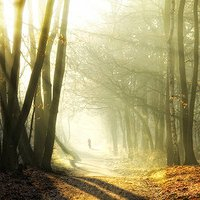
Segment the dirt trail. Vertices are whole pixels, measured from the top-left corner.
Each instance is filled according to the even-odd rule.
[[[154,200],[174,200],[179,199],[196,200],[200,200],[200,167],[198,166],[193,167],[185,166],[181,166],[177,167],[165,168],[150,172],[142,175],[141,171],[135,171],[135,173],[128,176],[83,176],[72,174],[45,173],[45,172],[35,169],[29,169],[25,170],[23,175],[8,173],[0,173],[0,199],[5,200],[19,199],[32,200],[46,199],[51,200],[73,200],[77,199],[82,200],[126,200],[124,199],[143,200],[147,199]],[[77,170],[73,172],[79,172]]]
[[[117,199],[146,199],[153,198],[154,190],[151,188],[150,190],[151,185],[144,175],[144,171],[140,171],[136,170],[134,174],[131,172],[130,176],[125,176],[120,173],[115,169],[114,164],[120,158],[111,156],[110,154],[103,153],[98,150],[93,149],[89,150],[78,152],[79,157],[81,158],[81,161],[76,162],[74,170],[76,176],[58,176],[59,179],[55,179],[52,177],[58,187],[61,185],[67,185],[67,190],[63,191],[61,186],[61,191],[65,193],[66,196],[70,197],[69,199]],[[70,190],[72,192],[66,192]],[[62,180],[62,183],[59,182]]]
[[[110,167],[107,163],[115,159],[117,159],[108,154],[106,154],[94,149],[91,149],[91,150],[79,152],[79,155],[81,159],[81,161],[77,162],[76,165],[77,169],[81,170],[87,176],[113,176],[115,177],[120,175],[116,172],[114,170],[111,165]]]
[[[62,195],[68,199],[78,199],[82,200],[105,199],[115,200],[128,199],[141,199],[164,200],[186,199],[189,200],[200,200],[200,167],[198,166],[193,167],[189,166],[170,167],[156,168],[149,170],[140,167],[142,162],[134,160],[130,162],[129,160],[121,160],[118,158],[102,152],[98,150],[93,149],[79,152],[78,154],[82,160],[75,163],[75,167],[72,171],[72,175],[57,175],[51,174],[49,177]]]
[[[176,167],[172,167],[155,170],[144,174],[140,171],[135,171],[135,173],[128,176],[88,176],[86,173],[86,176],[76,176],[78,177],[64,176],[58,178],[60,179],[55,179],[52,177],[55,181],[54,182],[60,189],[61,193],[63,193],[71,199],[92,199],[106,199],[116,200],[127,199],[136,199],[167,200],[174,200],[178,199],[193,200],[200,200],[200,167],[198,166],[190,167],[192,166],[180,166]],[[67,191],[62,189],[64,184]],[[61,185],[62,187],[58,186]]]

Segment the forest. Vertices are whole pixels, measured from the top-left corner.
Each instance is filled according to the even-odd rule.
[[[200,7],[199,0],[72,0],[0,0],[0,192],[0,200],[19,199],[153,199],[200,199],[200,88],[199,53]]]

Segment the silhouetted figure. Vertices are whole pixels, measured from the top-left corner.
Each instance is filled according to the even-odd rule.
[[[89,137],[88,142],[88,146],[90,150],[91,148],[91,139]]]

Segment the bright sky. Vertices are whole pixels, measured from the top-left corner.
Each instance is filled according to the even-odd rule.
[[[87,27],[95,24],[97,25],[103,21],[103,14],[107,13],[110,9],[109,4],[106,0],[71,0],[70,3],[69,23],[69,27],[70,29]],[[4,13],[8,30],[9,35],[12,39],[13,26],[14,20],[14,11],[13,0],[7,0],[3,2],[4,6]],[[34,2],[32,2],[33,12],[35,16],[33,16],[34,21],[36,22],[37,17],[39,13],[38,10],[39,6],[38,4],[38,0],[34,0]],[[24,18],[23,20],[25,24],[28,23],[28,17],[29,13],[27,7],[28,9],[28,0],[25,5],[24,14]]]
[[[96,24],[97,25],[103,21],[103,14],[104,14],[110,10],[109,5],[106,0],[71,0],[69,18],[69,27],[72,28],[76,27],[74,28],[88,27],[88,26]]]
[[[73,31],[75,29],[87,29],[87,30],[93,27],[97,26],[103,22],[103,15],[107,12],[109,11],[109,5],[106,0],[71,0],[70,3],[69,17],[68,26],[69,31]],[[38,0],[30,1],[26,0],[23,16],[23,40],[27,41],[28,39],[27,35],[28,35],[29,13],[29,2],[31,2],[32,7],[33,11],[33,15],[32,18],[34,22],[34,27],[40,29],[41,25],[40,26],[41,21],[40,21],[38,16],[40,16],[40,8],[46,6],[42,4],[45,2],[41,0]],[[7,1],[3,1],[4,9],[4,13],[8,35],[11,42],[13,39],[14,17],[14,11],[15,13],[14,7],[13,0],[5,0]],[[28,74],[24,76],[23,75],[22,79],[25,79],[26,84],[27,83],[30,73],[30,69],[29,72],[23,71]],[[27,48],[22,45],[22,52],[24,47],[26,52],[27,50],[25,49]],[[57,5],[57,2],[54,7],[56,10]]]

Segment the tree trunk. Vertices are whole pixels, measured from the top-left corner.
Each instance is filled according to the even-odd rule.
[[[133,112],[131,116],[132,118],[132,131],[133,135],[132,138],[133,136],[133,141],[134,151],[136,151],[137,153],[138,149],[138,134],[136,130],[136,121],[134,113]]]
[[[128,158],[132,159],[133,157],[133,144],[131,130],[130,114],[130,110],[127,106],[125,109],[127,110],[125,110],[125,114],[126,130],[126,137],[127,141],[128,153]]]
[[[1,104],[4,104],[4,106],[7,106],[7,97],[6,90],[7,86],[6,82],[6,78],[3,72],[3,69],[7,70],[6,69],[6,63],[5,56],[6,58],[5,51],[5,28],[4,23],[3,8],[2,1],[0,1],[0,33],[1,31],[0,38],[0,53],[4,59],[2,61],[0,64],[1,65],[0,70],[0,92]]]
[[[35,107],[35,125],[34,142],[34,152],[37,164],[39,166],[41,165],[44,149],[45,140],[46,134],[46,130],[44,124],[44,112],[43,107],[44,107],[42,99],[41,82],[41,77],[38,81],[38,85],[37,90],[35,97],[34,105]]]
[[[198,75],[199,57],[199,31],[198,8],[198,0],[194,0],[194,5],[193,9],[194,15],[194,63],[193,74],[191,91],[189,107],[188,122],[188,136],[187,140],[188,146],[186,154],[188,155],[185,159],[185,164],[198,164],[194,154],[193,147],[193,128],[194,110],[195,106],[196,92],[198,79]],[[188,159],[189,157],[189,161]]]
[[[166,129],[167,135],[166,142],[167,158],[167,164],[168,166],[172,166],[174,164],[173,157],[173,150],[172,146],[173,148],[172,137],[171,129],[170,116],[170,111],[169,96],[170,96],[169,93],[169,79],[167,76],[166,92],[166,120],[165,119],[166,123]],[[168,74],[167,75],[168,77]]]
[[[42,29],[39,45],[38,50],[38,52],[35,64],[32,72],[31,77],[26,94],[23,106],[19,116],[17,120],[16,126],[12,127],[10,131],[12,137],[5,138],[10,145],[6,145],[5,151],[4,152],[5,166],[9,166],[9,168],[15,168],[17,163],[17,148],[21,134],[22,130],[23,132],[24,125],[30,111],[31,106],[36,89],[38,80],[43,63],[46,46],[49,30],[52,13],[54,1],[53,0],[49,0],[47,4],[47,7],[44,22]],[[10,154],[9,150],[10,148],[11,152]]]
[[[60,35],[58,44],[56,60],[55,72],[54,72],[53,93],[53,97],[50,108],[49,120],[48,123],[47,134],[46,138],[44,156],[42,162],[42,168],[46,169],[47,170],[51,170],[51,160],[52,156],[55,137],[56,125],[57,115],[59,106],[59,102],[62,84],[65,67],[66,46],[67,42],[66,37],[67,28],[68,16],[69,4],[69,0],[64,0],[64,4],[61,27],[60,31]]]
[[[144,129],[145,138],[148,138],[149,139],[150,149],[153,150],[154,148],[153,141],[150,129],[147,123],[147,119],[146,121],[145,116],[141,116],[143,115],[139,113],[140,112],[135,109],[133,109],[134,112],[138,117],[141,121],[143,125]]]
[[[75,161],[81,161],[80,157],[77,155],[79,154],[77,154],[73,151],[69,149],[59,140],[57,136],[55,136],[55,140],[56,142],[64,153],[72,156]]]
[[[175,98],[174,89],[174,51],[173,43],[174,25],[174,20],[175,4],[175,0],[171,0],[170,3],[170,22],[169,31],[167,43],[168,49],[168,60],[167,67],[169,86],[169,97],[170,124],[172,137],[172,141],[173,147],[172,145],[173,151],[173,164],[178,165],[180,164],[179,150],[177,140],[177,136],[175,118],[175,113],[174,102]]]
[[[119,119],[120,121],[120,125],[122,133],[122,136],[123,140],[122,138],[123,142],[122,140],[123,146],[123,148],[126,152],[127,148],[126,136],[125,123],[124,121],[125,121],[123,115],[124,117],[123,111],[118,110]]]
[[[117,119],[116,114],[114,110],[111,110],[110,113],[110,128],[112,140],[113,146],[113,152],[115,156],[118,155],[118,141],[117,126]]]
[[[189,119],[190,115],[193,111],[189,111],[188,95],[188,91],[186,79],[185,66],[185,61],[184,46],[183,27],[183,15],[185,4],[185,0],[180,0],[180,2],[178,12],[178,45],[179,65],[179,70],[180,76],[181,90],[182,94],[181,94],[182,114],[183,134],[183,140],[185,152],[185,159],[184,164],[188,165],[197,164],[197,161],[194,154],[192,138],[192,134],[191,125],[193,122],[187,123],[192,119]]]
[[[41,77],[40,75],[37,86],[37,91],[34,98],[34,119],[35,117],[34,124],[34,149],[34,155],[38,166],[40,166],[42,160],[43,150],[44,150],[45,134],[46,133],[44,129],[44,114],[43,107],[44,107],[42,99],[41,84]],[[35,60],[36,56],[36,40],[35,38],[33,26],[30,24],[33,24],[33,21],[32,16],[33,16],[31,3],[29,0],[28,4],[29,8],[29,27],[30,47],[31,69],[33,70]]]
[[[51,87],[50,68],[51,56],[51,52],[57,33],[59,25],[60,13],[60,11],[62,7],[62,3],[60,1],[56,10],[56,14],[54,23],[52,31],[50,36],[49,37],[47,45],[45,58],[42,73],[42,79],[43,99],[43,112],[39,112],[43,115],[41,117],[40,115],[40,120],[37,120],[37,126],[41,126],[43,127],[41,131],[38,131],[37,138],[37,143],[35,140],[35,149],[36,149],[35,153],[36,153],[39,160],[39,165],[41,165],[43,157],[44,150],[46,138],[47,131],[48,125],[50,108],[52,96],[51,92],[52,86]],[[42,137],[39,136],[41,135]]]
[[[5,120],[5,132],[3,140],[3,150],[2,154],[3,166],[6,169],[14,169],[17,167],[18,159],[17,155],[17,151],[14,146],[14,144],[12,138],[15,133],[12,130],[16,124],[16,120],[20,111],[17,108],[18,98],[17,100],[18,86],[19,75],[20,65],[20,52],[21,46],[22,28],[22,24],[23,10],[25,2],[25,0],[20,0],[15,3],[16,11],[15,17],[16,21],[14,27],[15,25],[13,48],[13,62],[9,81],[8,92],[8,100],[7,117]]]
[[[160,94],[159,103],[160,114],[159,112],[159,131],[158,129],[159,135],[158,140],[159,140],[158,144],[158,148],[160,151],[164,151],[164,145],[165,129],[165,119],[163,111],[164,111],[164,96],[161,92]],[[161,87],[161,91],[164,91],[164,83],[162,79]]]

